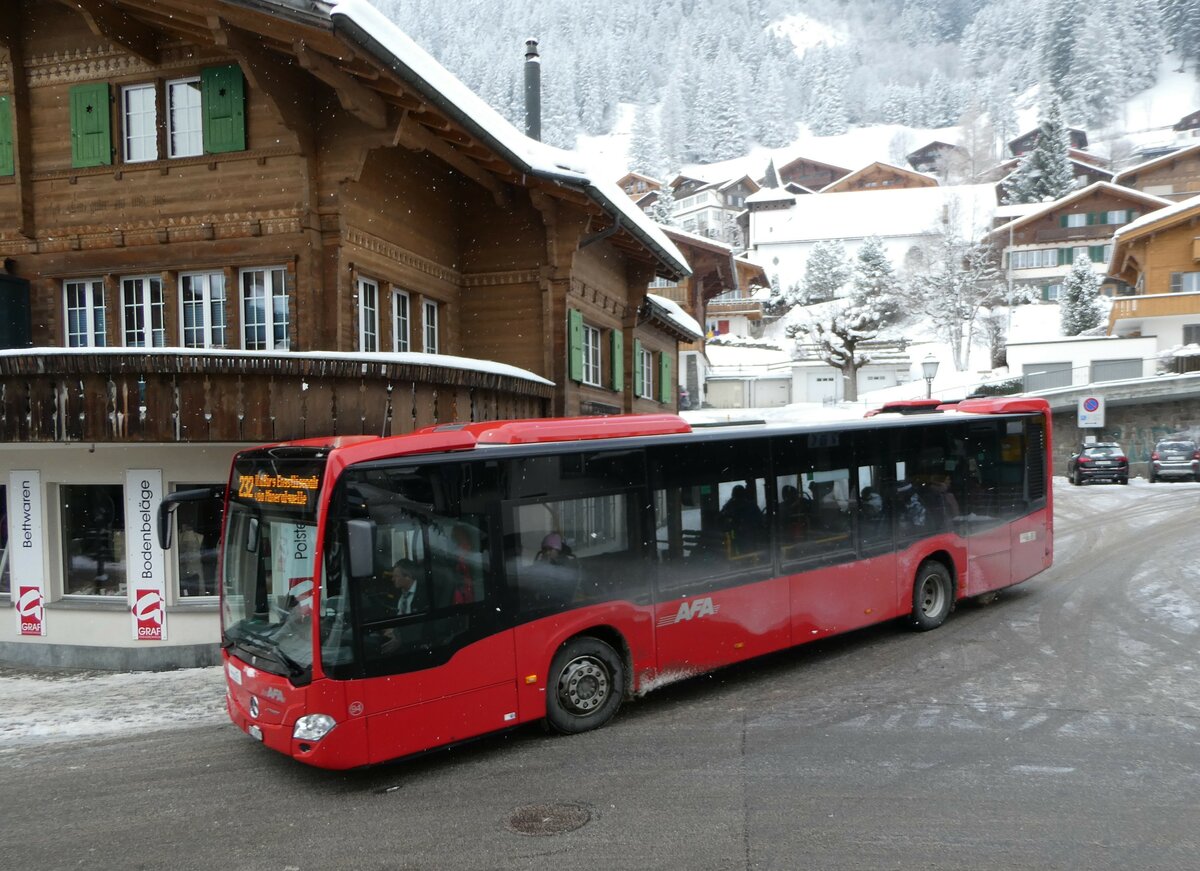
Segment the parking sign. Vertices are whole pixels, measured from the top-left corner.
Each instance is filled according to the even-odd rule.
[[[1103,397],[1097,396],[1086,396],[1078,400],[1078,426],[1082,428],[1101,428],[1105,426],[1105,405]]]

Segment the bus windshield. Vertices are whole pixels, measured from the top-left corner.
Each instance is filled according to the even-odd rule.
[[[314,583],[314,549],[317,538],[317,502],[325,460],[310,449],[278,448],[241,457],[235,463],[224,534],[221,622],[224,645],[246,661],[263,670],[286,676],[300,684],[310,679],[313,659],[312,610]]]

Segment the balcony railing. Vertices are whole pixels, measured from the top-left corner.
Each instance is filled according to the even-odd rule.
[[[331,435],[389,435],[437,423],[544,416],[555,386],[535,376],[522,377],[519,370],[448,357],[443,365],[427,355],[222,352],[218,351],[48,348],[0,352],[0,440],[11,442],[187,442],[224,441],[261,442]]]
[[[1190,315],[1200,315],[1200,292],[1171,294],[1139,295],[1114,298],[1109,317],[1109,333],[1118,320],[1153,318],[1165,316]]]

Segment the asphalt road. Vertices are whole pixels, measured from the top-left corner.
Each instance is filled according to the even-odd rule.
[[[942,629],[920,635],[889,624],[654,691],[627,706],[605,730],[564,739],[529,728],[411,761],[362,772],[332,773],[307,769],[260,747],[228,724],[72,744],[33,746],[0,759],[0,868],[205,869],[581,868],[594,869],[1200,869],[1200,567],[1193,558],[1200,484],[1072,488],[1058,482],[1056,567],[988,605],[964,602]],[[527,835],[514,830],[573,828],[556,834]]]

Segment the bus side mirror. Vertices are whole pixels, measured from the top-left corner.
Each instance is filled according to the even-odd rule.
[[[346,535],[348,550],[349,571],[352,578],[362,578],[371,576],[375,573],[374,562],[374,537],[375,525],[373,521],[366,519],[350,519],[345,521]]]
[[[226,494],[226,488],[222,485],[178,491],[165,496],[158,507],[157,518],[157,536],[159,547],[168,551],[172,545],[172,517],[179,504],[186,502],[198,502],[210,499],[218,499],[223,504]]]

